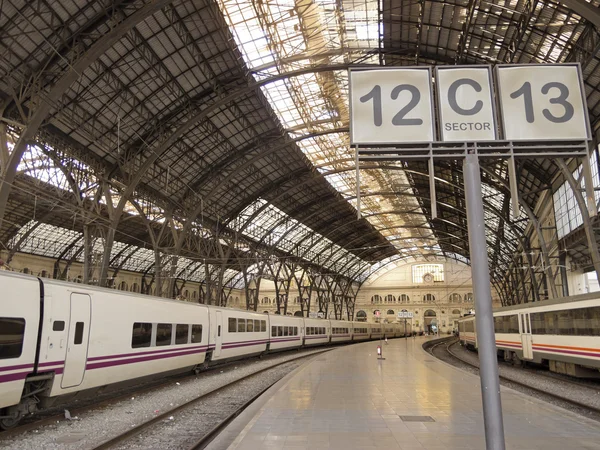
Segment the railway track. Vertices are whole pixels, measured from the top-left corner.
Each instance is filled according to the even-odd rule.
[[[146,421],[120,434],[109,439],[94,447],[93,450],[103,450],[127,445],[128,442],[133,440],[152,428],[154,433],[161,424],[168,424],[182,414],[193,409],[197,405],[210,400],[239,385],[244,382],[258,378],[267,372],[286,364],[318,355],[333,349],[329,348],[322,351],[300,356],[277,363],[244,376],[181,404]],[[224,418],[218,420],[217,424],[205,432],[188,440],[187,444],[177,447],[192,450],[199,450],[205,448],[227,425],[280,379],[280,377],[262,389]]]
[[[532,391],[544,397],[553,399],[559,402],[565,403],[577,408],[589,411],[596,415],[600,415],[600,408],[584,403],[548,390],[539,388],[530,384],[519,381],[507,376],[499,375],[501,383],[509,387],[518,386],[526,390]],[[446,353],[453,359],[457,361],[461,364],[469,366],[478,372],[479,368],[478,365],[459,356],[452,350],[452,347],[460,344],[456,338],[449,338],[449,339],[435,343],[427,348],[427,351],[436,357],[435,350],[442,347]],[[571,385],[578,388],[584,387],[591,390],[591,387],[578,382],[560,378],[560,381]],[[556,381],[557,379],[543,374],[531,372],[536,375]]]

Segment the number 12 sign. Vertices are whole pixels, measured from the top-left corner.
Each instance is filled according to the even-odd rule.
[[[350,70],[351,102],[351,143],[356,144],[386,144],[431,142],[435,140],[433,110],[432,102],[431,71],[429,67],[419,67],[415,68],[386,68],[370,70]]]

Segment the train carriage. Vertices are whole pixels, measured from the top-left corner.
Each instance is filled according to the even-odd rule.
[[[211,361],[219,361],[260,354],[266,351],[269,343],[270,333],[268,326],[269,316],[265,314],[220,307],[209,307],[211,324],[215,324],[210,335],[210,345],[212,350]]]
[[[304,320],[305,330],[304,345],[309,346],[326,344],[330,342],[330,330],[331,326],[329,320],[306,318]]]
[[[269,316],[270,337],[269,350],[273,351],[294,348],[299,348],[303,345],[304,331],[304,319],[297,317],[293,317],[274,314]]]
[[[520,363],[528,361],[536,363],[547,363],[551,371],[580,377],[597,376],[600,369],[600,296],[595,293],[566,298],[554,299],[502,308],[494,311],[494,324],[496,344],[499,353],[505,360]],[[463,344],[473,348],[477,348],[475,316],[469,316],[459,320],[459,338]]]
[[[365,322],[352,322],[353,333],[352,334],[352,341],[361,341],[368,340],[370,336],[370,329],[369,325]]]
[[[21,391],[17,392],[17,386],[0,377],[0,398],[2,407],[11,406],[0,415],[0,425],[7,428],[22,415],[35,408],[38,398],[42,407],[52,405],[59,397],[63,400],[76,395],[92,395],[95,389],[131,380],[192,369],[203,364],[208,347],[209,324],[207,306],[137,295],[118,291],[51,280],[40,281],[36,278],[0,273],[0,278],[5,294],[19,298],[19,302],[1,302],[0,321],[9,319],[14,330],[19,323],[26,324],[19,356],[15,358],[0,358],[4,370],[0,373],[17,374],[14,370],[7,371],[15,362],[32,361],[32,355],[39,354],[35,364],[18,364],[23,371],[17,372]],[[2,343],[0,353],[7,357],[7,346]],[[18,406],[13,402],[16,395],[18,403],[23,392],[24,399]],[[35,397],[27,395],[30,390],[38,391]],[[8,328],[2,326],[0,334]]]
[[[477,349],[477,341],[475,319],[476,318],[472,315],[466,316],[458,320],[459,334],[459,339],[462,345],[470,348]]]
[[[383,325],[379,324],[371,324],[370,329],[370,339],[379,339],[383,338],[384,334],[383,329]]]
[[[339,320],[330,320],[331,330],[331,343],[350,342],[352,339],[352,322]]]

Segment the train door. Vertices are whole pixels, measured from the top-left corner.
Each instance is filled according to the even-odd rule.
[[[216,315],[216,326],[217,330],[215,342],[215,347],[214,356],[216,357],[220,356],[221,352],[222,343],[223,335],[223,327],[222,312],[217,310]]]
[[[82,382],[84,375],[87,357],[91,310],[91,299],[89,295],[73,293],[70,299],[70,311],[69,328],[67,340],[67,350],[65,362],[65,366],[61,382],[61,388],[67,388],[77,386]]]
[[[532,340],[530,318],[530,313],[525,313],[520,315],[520,319],[521,336],[523,352],[523,359],[533,359]]]

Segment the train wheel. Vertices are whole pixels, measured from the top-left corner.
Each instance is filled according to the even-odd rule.
[[[17,412],[14,416],[6,416],[1,419],[0,420],[0,430],[7,430],[13,428],[19,423],[22,418],[22,415]]]

